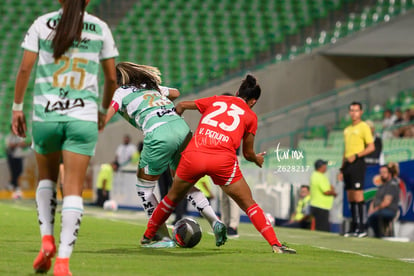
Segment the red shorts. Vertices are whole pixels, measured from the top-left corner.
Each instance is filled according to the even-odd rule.
[[[206,175],[210,175],[215,185],[228,185],[240,180],[243,176],[240,170],[237,157],[229,154],[214,154],[191,151],[189,152],[184,152],[181,157],[176,173],[177,176],[186,181],[194,184],[202,177]]]

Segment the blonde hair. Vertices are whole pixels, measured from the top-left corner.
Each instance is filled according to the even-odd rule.
[[[399,168],[399,164],[395,162],[389,162],[388,165],[387,165],[393,177],[399,176],[400,171]]]
[[[117,81],[118,85],[122,86],[127,85],[131,85],[139,88],[143,87],[147,89],[154,89],[159,90],[158,86],[162,83],[160,70],[156,67],[151,66],[147,65],[141,65],[130,62],[121,62],[116,65]]]

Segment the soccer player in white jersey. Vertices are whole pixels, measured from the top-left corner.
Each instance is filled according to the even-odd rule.
[[[34,149],[38,166],[39,181],[36,193],[36,201],[42,241],[40,252],[32,264],[36,272],[47,272],[51,266],[51,261],[56,253],[53,229],[55,220],[56,198],[56,185],[59,169],[59,160],[63,157],[65,171],[60,239],[60,243],[54,268],[54,275],[70,275],[69,262],[80,226],[83,210],[82,190],[89,161],[94,152],[98,136],[98,129],[104,126],[105,111],[108,107],[116,86],[115,57],[119,55],[110,30],[105,22],[84,11],[90,0],[60,0],[62,9],[38,17],[30,27],[22,44],[24,51],[22,61],[17,75],[13,107],[12,128],[15,134],[25,138],[27,130],[23,110],[23,100],[33,66],[37,61],[34,95],[32,136]],[[98,77],[99,63],[103,69],[105,80],[102,104],[102,112],[98,112]]]
[[[161,174],[169,167],[174,171],[177,167],[181,154],[191,137],[190,129],[185,121],[176,114],[172,101],[179,96],[179,90],[160,86],[161,81],[159,68],[127,62],[122,62],[116,65],[117,82],[120,87],[115,92],[107,116],[107,123],[117,111],[132,125],[144,133],[144,144],[138,167],[136,188],[140,203],[149,219],[158,203],[153,191]],[[198,189],[194,189],[188,194],[187,198],[208,221],[215,232],[223,230],[224,224],[219,220],[207,199]],[[175,247],[175,243],[170,238],[165,223],[156,236],[147,247]]]

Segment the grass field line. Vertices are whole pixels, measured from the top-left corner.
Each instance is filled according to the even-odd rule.
[[[414,263],[414,258],[400,258],[402,259],[398,259],[404,262],[410,263]]]
[[[310,245],[312,247],[324,250],[328,250],[336,252],[358,255],[363,257],[372,258],[377,258],[371,255],[365,254],[359,252],[348,250],[344,250],[333,248],[324,247],[320,246]],[[242,236],[253,237],[257,237],[258,235],[259,234],[249,233],[243,233]],[[298,243],[293,242],[289,242],[289,244],[294,245],[298,245]]]
[[[342,253],[358,255],[359,256],[371,258],[376,258],[376,257],[369,255],[354,251],[346,250],[342,250],[330,248],[318,246],[310,246],[312,247],[324,250],[328,250]]]

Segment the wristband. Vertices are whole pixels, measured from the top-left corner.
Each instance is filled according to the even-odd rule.
[[[12,109],[12,111],[23,111],[23,103],[18,103],[20,104],[13,102]]]
[[[358,159],[359,158],[358,154],[355,154],[355,159]]]
[[[99,112],[105,115],[107,114],[108,110],[108,108],[106,108],[100,107]]]

